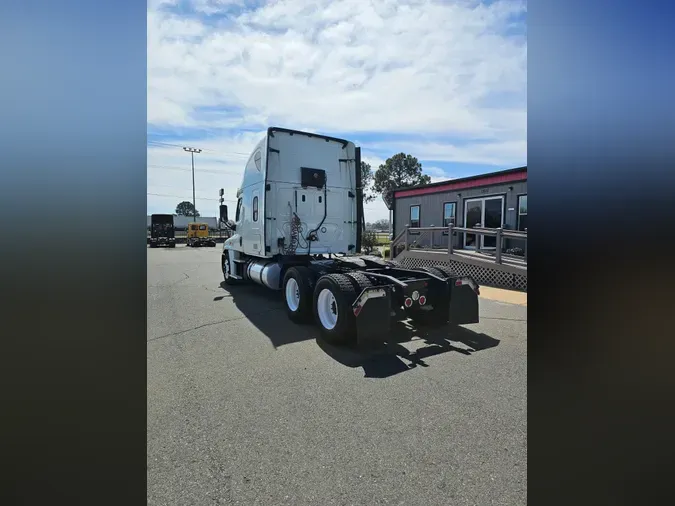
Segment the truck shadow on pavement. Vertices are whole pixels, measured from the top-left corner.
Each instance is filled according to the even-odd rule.
[[[281,298],[280,292],[274,292],[258,285],[248,284],[229,286],[222,281],[219,286],[224,290],[224,294],[213,299],[217,302],[223,300],[230,299],[244,316],[252,324],[269,339],[275,348],[294,343],[314,339],[318,333],[317,329],[311,325],[298,325],[291,322],[286,315],[284,303]]]
[[[388,340],[382,344],[365,348],[356,346],[336,347],[317,338],[317,344],[332,358],[343,365],[354,368],[362,367],[366,378],[386,378],[419,367],[429,367],[424,359],[450,352],[456,352],[466,356],[472,355],[477,352],[498,346],[500,341],[482,333],[478,333],[464,327],[447,326],[436,328],[417,326],[409,320],[399,320],[392,323]]]
[[[356,345],[346,346],[333,346],[322,340],[314,324],[300,325],[291,322],[286,315],[284,304],[279,293],[266,290],[254,285],[228,286],[221,282],[220,287],[226,291],[224,295],[215,297],[214,302],[230,298],[242,314],[261,332],[267,337],[276,348],[289,344],[314,339],[322,350],[335,361],[350,368],[363,368],[364,376],[368,378],[386,378],[419,367],[429,367],[424,359],[450,352],[456,352],[468,356],[480,351],[498,346],[500,341],[482,333],[478,333],[464,327],[447,326],[436,328],[418,326],[409,320],[405,320],[403,315],[393,321],[387,341],[375,346],[361,347]]]

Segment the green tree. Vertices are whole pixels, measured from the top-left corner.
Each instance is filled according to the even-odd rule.
[[[372,185],[374,177],[372,170],[371,165],[361,160],[361,182],[363,193],[363,202],[366,203],[372,202],[377,196],[372,193]]]
[[[388,230],[389,228],[389,220],[387,219],[381,219],[376,221],[372,224],[372,228],[378,230]]]
[[[177,215],[193,217],[200,217],[200,213],[196,210],[194,206],[191,202],[187,201],[183,201],[178,204],[175,211]]]
[[[410,155],[403,153],[399,153],[387,159],[384,164],[380,165],[374,176],[374,180],[373,187],[374,191],[380,194],[390,210],[393,202],[392,195],[392,190],[396,188],[431,183],[431,177],[422,173],[422,166],[418,159]]]

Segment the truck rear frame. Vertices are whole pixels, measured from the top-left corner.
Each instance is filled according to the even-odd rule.
[[[287,314],[292,321],[301,324],[315,322],[319,327],[325,340],[334,344],[345,344],[356,341],[360,346],[380,342],[388,336],[394,317],[402,314],[416,322],[428,325],[465,325],[479,322],[478,303],[479,287],[470,276],[456,276],[444,266],[426,267],[419,269],[407,269],[397,262],[370,256],[332,256],[318,255],[312,258],[289,258],[265,261],[250,259],[235,261],[234,273],[227,255],[223,255],[223,271],[225,282],[230,285],[245,282],[252,282],[281,292]]]

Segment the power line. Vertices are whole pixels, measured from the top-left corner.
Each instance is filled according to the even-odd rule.
[[[168,197],[175,198],[183,199],[186,197],[172,194],[164,194],[152,193],[148,192],[147,195],[150,196]],[[203,197],[200,197],[199,200],[219,201],[219,199]],[[236,203],[238,200],[230,199],[224,199],[224,201],[229,202]],[[381,210],[377,208],[368,207],[364,207],[365,210]],[[169,186],[177,189],[180,187]],[[152,186],[161,186],[159,185],[149,185]],[[204,189],[199,191],[205,191]]]
[[[148,189],[156,187],[161,188],[167,188],[183,190],[189,190],[188,188],[171,185],[165,185],[153,183],[148,183]],[[197,192],[204,193],[213,193],[213,189],[208,190],[196,190]],[[208,197],[199,197],[198,200],[218,200],[220,199],[215,199]],[[236,202],[236,200],[224,199],[230,202]],[[150,195],[150,193],[147,194]]]
[[[148,141],[147,143],[151,145],[157,145],[162,146],[173,147],[182,148],[182,146],[174,144],[166,143],[158,141]]]
[[[224,154],[231,154],[238,155],[246,157],[250,157],[251,153],[240,152],[230,151],[223,151],[204,148],[200,148],[202,151],[211,153]],[[168,143],[157,141],[148,141],[148,145],[153,146],[175,147],[182,149],[184,146],[176,144]]]
[[[184,190],[188,190],[189,188],[184,187],[180,186],[159,184],[155,183],[148,183],[147,187],[157,187],[170,188]],[[205,193],[208,192],[213,192],[213,189],[205,190],[203,190],[199,189],[201,190],[196,190],[196,191]]]
[[[241,171],[228,170],[208,169],[200,169],[197,171],[201,173],[224,174],[241,174]],[[190,169],[180,167],[168,166],[153,164],[147,164],[147,167],[151,168],[167,170],[192,171]]]
[[[184,145],[181,145],[169,143],[159,141],[149,140],[151,141],[147,141],[147,144],[151,146],[157,146],[174,147],[182,149],[184,148]],[[200,147],[200,151],[214,152],[215,153],[216,151],[209,149],[201,149]]]
[[[147,192],[146,195],[151,196],[166,197],[182,199],[183,199],[187,198],[184,196],[168,194],[162,194]],[[219,199],[211,198],[201,198],[201,196],[199,200],[218,201],[219,201]],[[236,200],[224,199],[225,201],[232,202],[236,202]]]

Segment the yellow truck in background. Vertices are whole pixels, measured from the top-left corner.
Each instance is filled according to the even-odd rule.
[[[208,225],[205,223],[195,222],[189,224],[187,230],[187,246],[194,247],[206,246],[215,247],[216,243],[214,239],[210,238]]]

